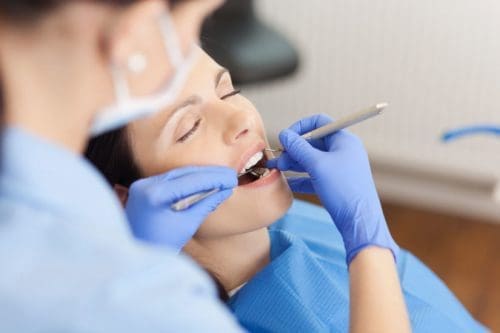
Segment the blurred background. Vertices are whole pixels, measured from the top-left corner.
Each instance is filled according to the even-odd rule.
[[[263,116],[272,143],[276,144],[279,131],[301,117],[316,113],[326,113],[336,118],[385,100],[391,104],[383,116],[351,129],[364,140],[372,162],[374,175],[391,229],[398,243],[418,256],[443,279],[474,316],[494,331],[500,330],[500,138],[492,136],[476,136],[445,144],[439,140],[445,130],[469,124],[500,124],[500,2],[491,0],[455,0],[402,2],[397,0],[363,0],[343,1],[231,0],[206,23],[203,40],[205,49],[230,70],[246,96],[256,104]],[[302,197],[316,203],[315,197]]]

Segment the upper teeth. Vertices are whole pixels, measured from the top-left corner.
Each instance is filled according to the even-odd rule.
[[[247,170],[251,168],[257,164],[263,157],[264,156],[262,151],[260,151],[253,155],[248,161],[240,173],[244,173]]]

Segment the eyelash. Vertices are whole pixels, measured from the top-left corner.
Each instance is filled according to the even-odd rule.
[[[180,138],[176,141],[179,142],[183,142],[187,140],[198,128],[201,122],[201,119],[198,119],[190,130]]]
[[[190,137],[194,134],[199,127],[201,123],[201,119],[198,119],[190,130],[180,138],[176,141],[181,143],[184,142]],[[222,100],[226,99],[235,95],[237,95],[241,93],[241,89],[237,89],[219,98]]]
[[[241,90],[240,89],[237,89],[219,98],[222,100],[226,99],[235,95],[237,95],[241,93]]]

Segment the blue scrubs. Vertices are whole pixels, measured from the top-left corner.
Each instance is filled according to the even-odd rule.
[[[229,306],[243,325],[251,332],[347,332],[349,321],[349,279],[341,236],[333,225],[327,212],[322,208],[296,200],[287,215],[270,228],[271,246],[271,263],[260,272],[229,300]],[[413,255],[402,249],[398,262],[398,271],[410,316],[412,327],[415,332],[483,332],[487,331],[482,325],[475,321],[440,279]]]

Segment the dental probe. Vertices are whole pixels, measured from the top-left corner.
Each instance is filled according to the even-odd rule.
[[[213,194],[220,192],[218,188],[212,190],[192,195],[180,200],[175,203],[171,205],[171,209],[175,211],[181,211],[187,209],[196,203],[208,197]]]
[[[352,114],[340,119],[339,120],[313,130],[302,135],[303,139],[310,140],[320,139],[326,136],[371,118],[380,114],[388,105],[388,103],[379,103],[375,105]],[[278,149],[274,149],[266,148],[266,151],[277,152],[281,152],[285,151],[282,148]]]
[[[176,212],[188,209],[189,208],[200,201],[220,191],[218,188],[212,190],[198,193],[187,197],[176,202],[170,206],[172,210],[176,211]],[[255,175],[259,175],[262,170],[258,170],[250,169],[243,173],[241,173],[237,176],[239,177],[246,174],[251,173]],[[255,168],[258,169],[264,169],[262,168]]]

